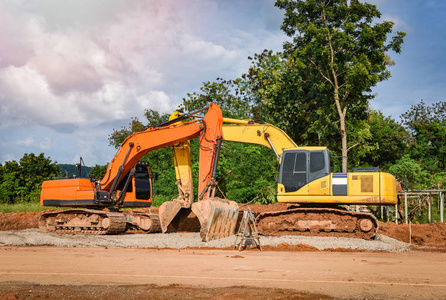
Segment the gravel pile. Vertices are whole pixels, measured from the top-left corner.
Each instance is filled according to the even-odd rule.
[[[225,248],[234,246],[235,236],[225,238],[208,242],[202,242],[198,233],[142,234],[101,235],[65,234],[42,233],[38,229],[31,229],[12,231],[0,231],[0,246],[47,246],[70,247],[142,248],[173,248],[177,249],[191,247],[193,248],[200,247]],[[275,246],[284,243],[291,245],[305,244],[315,247],[320,250],[342,248],[356,250],[379,251],[400,252],[409,250],[410,245],[382,235],[378,235],[374,240],[366,240],[347,238],[292,236],[262,236],[260,239],[261,244]]]

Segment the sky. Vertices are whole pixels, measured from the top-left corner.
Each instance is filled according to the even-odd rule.
[[[266,49],[280,51],[287,38],[280,29],[284,13],[274,6],[274,0],[152,0],[142,1],[106,0],[0,0],[0,131],[0,162],[19,160],[26,153],[44,154],[54,162],[72,164],[82,157],[87,166],[103,165],[111,161],[116,151],[108,142],[108,137],[113,131],[129,124],[132,117],[137,117],[144,122],[144,109],[153,109],[165,113],[173,112],[187,94],[199,90],[203,83],[218,78],[235,79],[248,70],[250,62],[247,58]],[[446,0],[370,0],[382,13],[382,19],[395,22],[394,31],[403,31],[407,33],[401,54],[389,53],[397,65],[390,67],[392,77],[374,88],[375,99],[371,101],[371,106],[396,119],[422,99],[428,104],[445,100],[446,46]]]

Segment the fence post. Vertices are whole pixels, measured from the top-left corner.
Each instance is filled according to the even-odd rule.
[[[396,203],[395,208],[395,223],[398,224],[398,206]]]
[[[429,194],[428,203],[428,222],[431,223],[432,223],[432,199],[431,194]]]
[[[444,201],[443,194],[440,190],[440,221],[443,222],[444,222]]]
[[[404,198],[405,212],[405,224],[408,224],[408,204],[407,197],[407,193],[405,190],[404,194]]]

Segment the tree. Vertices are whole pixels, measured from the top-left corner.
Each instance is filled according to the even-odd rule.
[[[446,171],[446,163],[445,159],[446,153],[446,102],[441,101],[428,106],[422,99],[419,104],[414,105],[405,113],[401,117],[403,123],[407,128],[412,137],[409,150],[412,158],[427,167],[425,168],[431,172]]]
[[[256,103],[257,111],[261,112],[261,118],[266,122],[271,123],[285,131],[298,145],[327,145],[335,142],[333,138],[335,130],[333,114],[336,112],[329,107],[320,105],[322,95],[317,88],[303,64],[284,53],[274,53],[270,50],[265,50],[260,54],[256,54],[251,58],[252,64],[247,74],[241,75],[255,95],[252,102]]]
[[[284,49],[288,56],[307,67],[303,69],[315,81],[316,87],[325,97],[319,101],[319,106],[334,106],[338,114],[339,132],[341,136],[343,163],[343,172],[347,171],[348,142],[347,137],[347,119],[349,110],[355,110],[364,111],[368,105],[368,100],[372,98],[371,88],[381,81],[390,78],[390,72],[386,69],[391,62],[387,52],[391,50],[400,53],[405,33],[399,32],[386,44],[388,35],[392,32],[393,22],[387,21],[380,23],[375,21],[382,16],[374,4],[361,3],[357,0],[278,0],[275,5],[281,9],[285,10],[285,16],[281,28],[293,41],[284,43]],[[304,80],[306,76],[298,76]]]
[[[249,87],[246,86],[244,81],[240,78],[233,80],[225,80],[221,78],[217,78],[216,82],[204,82],[199,92],[187,93],[187,98],[183,98],[182,109],[189,112],[208,107],[209,103],[213,102],[219,105],[224,117],[240,119],[253,118],[255,114],[254,106],[251,100]]]
[[[7,161],[2,168],[2,180],[0,184],[0,202],[13,203],[19,198],[25,201],[37,200],[40,192],[42,182],[48,179],[53,179],[61,172],[56,162],[52,162],[50,158],[46,158],[43,153],[42,153],[37,156],[33,153],[29,154],[25,153],[23,157],[18,162],[14,161]]]
[[[91,171],[89,172],[87,177],[91,177],[93,174],[95,179],[100,179],[104,178],[107,169],[107,165],[103,165],[103,166],[97,164],[89,170]]]
[[[369,144],[374,146],[374,149],[366,156],[362,158],[362,161],[372,166],[379,166],[384,169],[387,169],[406,154],[407,154],[410,135],[403,126],[390,117],[385,117],[381,111],[369,110],[368,124],[370,125],[371,138],[368,140]]]

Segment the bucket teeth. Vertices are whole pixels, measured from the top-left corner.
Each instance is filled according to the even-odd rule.
[[[201,227],[200,234],[203,242],[230,236],[234,234],[238,216],[239,209],[237,203],[222,199],[216,198],[214,199],[204,200],[197,202],[192,205],[192,212],[196,215],[200,222]]]

